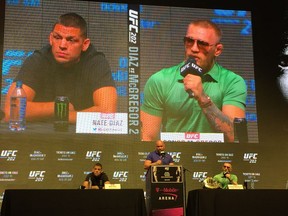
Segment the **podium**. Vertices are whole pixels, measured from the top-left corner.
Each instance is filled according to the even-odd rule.
[[[157,166],[151,166],[147,172],[146,179],[146,203],[148,214],[151,216],[183,216],[185,211],[184,204],[184,188],[183,167],[176,165],[159,165]]]

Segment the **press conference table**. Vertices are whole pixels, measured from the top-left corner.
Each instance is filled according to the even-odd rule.
[[[1,210],[1,216],[17,216],[21,215],[38,216],[87,216],[96,215],[111,216],[115,215],[136,216],[146,216],[146,210],[143,189],[131,189],[109,190],[101,190],[53,189],[15,189],[13,190],[6,190],[5,192]]]
[[[210,189],[201,189],[199,190],[193,190],[188,193],[187,206],[187,212],[186,216],[245,216],[288,216],[288,190],[266,189],[244,190],[232,190]]]

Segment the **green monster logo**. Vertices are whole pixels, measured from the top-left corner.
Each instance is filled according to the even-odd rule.
[[[67,118],[68,116],[68,104],[66,103],[59,102],[56,104],[57,108],[57,116],[59,119],[63,119],[63,120]]]

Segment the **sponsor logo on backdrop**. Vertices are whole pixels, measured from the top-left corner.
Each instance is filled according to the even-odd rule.
[[[140,156],[140,157],[139,161],[142,162],[144,162],[146,160],[147,156],[150,152],[138,152],[138,156]]]
[[[4,193],[6,191],[3,191],[3,192],[0,196],[0,200],[2,203],[2,201],[4,197]]]
[[[169,153],[172,157],[174,162],[179,163],[181,158],[181,152],[168,152],[168,155]]]
[[[6,161],[15,161],[16,159],[17,154],[18,150],[2,150],[1,152],[0,159],[6,159]]]
[[[244,161],[246,161],[250,163],[257,163],[257,159],[258,153],[244,153],[243,160]]]
[[[14,177],[18,175],[18,171],[0,171],[0,181],[3,182],[10,182],[15,181],[16,178]]]
[[[201,153],[195,153],[195,155],[192,155],[192,162],[197,163],[201,163],[201,162],[205,163],[207,159],[207,156]]]
[[[58,159],[56,160],[61,161],[73,161],[73,156],[76,155],[76,151],[56,151],[56,155],[58,156]]]
[[[141,173],[140,177],[141,181],[146,181],[146,171],[144,171],[143,176]]]
[[[29,174],[28,179],[33,180],[36,182],[40,182],[44,181],[44,179],[46,171],[41,170],[43,171],[36,170],[38,171],[30,171]]]
[[[92,172],[90,171],[85,171],[82,173],[86,176],[85,177]]]
[[[169,188],[167,187],[163,188],[157,187],[155,188],[156,196],[158,196],[158,200],[161,201],[167,200],[176,201],[179,195],[179,189],[177,188],[172,188],[174,187]]]
[[[208,172],[202,171],[196,171],[198,172],[193,172],[192,179],[194,180],[198,180],[196,181],[202,182],[206,177],[207,179],[207,176]]]
[[[234,153],[216,153],[216,156],[220,159],[216,160],[220,163],[228,162],[232,162],[232,158],[234,155]]]
[[[67,171],[63,171],[59,174],[57,174],[58,181],[62,181],[60,182],[67,181],[72,181],[73,179],[73,174],[71,174]]]
[[[260,180],[256,179],[260,177],[260,173],[250,173],[246,172],[248,173],[243,173],[243,175],[245,178],[245,182],[251,182],[253,181],[254,183],[259,182],[259,181]]]
[[[29,155],[30,159],[34,161],[38,161],[41,160],[41,161],[45,159],[46,155],[47,154],[42,153],[41,151],[35,150],[34,152]]]
[[[123,152],[118,152],[115,154],[113,154],[113,157],[114,161],[119,162],[124,162],[128,160],[128,155]]]
[[[128,176],[129,172],[127,171],[114,171],[112,179],[114,180],[118,180],[120,182],[126,182],[128,180]]]
[[[87,151],[86,153],[86,157],[85,159],[97,162],[98,161],[100,161],[101,157],[102,151]]]

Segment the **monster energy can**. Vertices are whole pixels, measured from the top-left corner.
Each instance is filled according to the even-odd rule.
[[[57,96],[55,100],[54,111],[54,129],[57,131],[68,131],[69,125],[69,98],[65,96]]]

